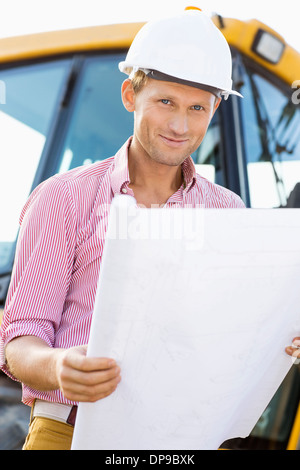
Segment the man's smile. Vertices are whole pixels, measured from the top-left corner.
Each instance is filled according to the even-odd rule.
[[[176,148],[182,147],[184,145],[188,142],[188,139],[176,139],[159,134],[160,138],[162,139],[164,143],[171,147]]]

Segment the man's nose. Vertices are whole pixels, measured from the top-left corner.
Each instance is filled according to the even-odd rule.
[[[177,113],[171,117],[169,121],[169,129],[175,134],[179,135],[183,135],[187,133],[188,129],[188,118],[185,113]]]

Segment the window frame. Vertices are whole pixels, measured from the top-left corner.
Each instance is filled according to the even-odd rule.
[[[248,70],[251,74],[255,74],[268,82],[272,86],[278,89],[287,99],[291,100],[293,90],[291,88],[288,84],[284,82],[262,66],[254,61],[248,57],[241,54],[240,55],[242,62],[242,66],[245,70]],[[241,126],[241,139],[243,143],[243,157],[244,167],[245,183],[247,187],[247,207],[252,207],[251,203],[249,181],[248,171],[247,167],[248,163],[247,158],[247,153],[245,143],[245,137],[244,132]],[[239,104],[239,118],[241,123],[243,118],[242,109],[242,101]],[[244,71],[244,73],[249,73],[246,71]]]

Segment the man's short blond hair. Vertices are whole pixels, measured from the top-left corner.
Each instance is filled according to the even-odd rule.
[[[131,79],[133,89],[136,94],[141,90],[146,83],[147,83],[148,79],[147,75],[141,70],[138,70]]]

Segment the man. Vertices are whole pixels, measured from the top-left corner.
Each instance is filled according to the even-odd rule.
[[[122,84],[122,98],[125,108],[134,114],[134,134],[115,155],[102,162],[52,177],[34,190],[23,210],[15,263],[1,330],[1,368],[13,378],[23,383],[23,402],[32,407],[32,419],[24,449],[69,449],[71,444],[76,406],[80,401],[93,401],[105,398],[115,390],[120,380],[120,369],[113,358],[85,357],[107,223],[107,219],[101,212],[101,207],[109,205],[115,194],[129,194],[135,197],[137,204],[150,208],[153,204],[168,207],[203,206],[222,208],[245,207],[240,198],[228,190],[213,184],[196,174],[190,154],[197,149],[222,98],[235,93],[231,88],[231,58],[227,42],[210,20],[198,11],[187,11],[182,15],[150,23],[143,28],[134,41],[120,69],[131,75]]]

